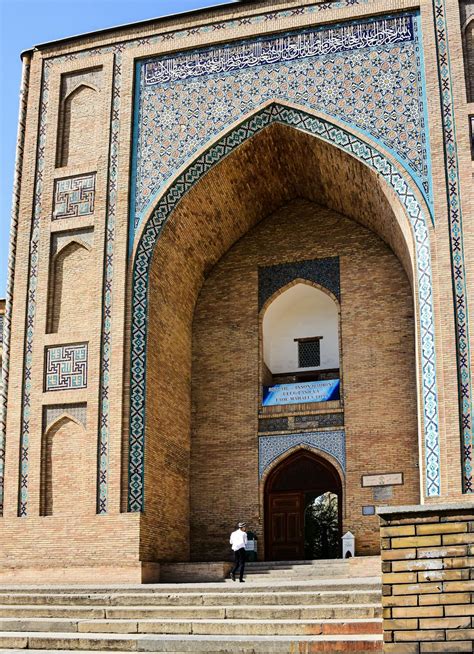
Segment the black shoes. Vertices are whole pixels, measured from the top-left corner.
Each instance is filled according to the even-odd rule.
[[[238,580],[241,582],[239,583],[243,583],[246,581],[243,579]],[[235,581],[235,578],[234,579]]]
[[[230,576],[232,580],[233,581],[235,582],[236,580],[235,575],[232,571],[230,574]]]

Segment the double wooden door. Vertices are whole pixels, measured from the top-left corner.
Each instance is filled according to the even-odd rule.
[[[268,502],[270,531],[269,535],[269,560],[299,560],[304,558],[304,494],[297,492],[292,493],[284,492],[270,493]]]
[[[342,482],[337,470],[327,461],[307,450],[300,450],[289,456],[278,465],[269,476],[265,485],[265,551],[267,560],[300,560],[305,558],[305,509],[308,500],[328,492],[338,495],[338,507],[339,533],[342,529]]]

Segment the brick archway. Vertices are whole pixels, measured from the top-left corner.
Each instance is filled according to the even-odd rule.
[[[145,498],[144,481],[148,292],[148,278],[154,249],[165,225],[182,200],[212,171],[225,159],[272,126],[284,126],[313,137],[361,163],[375,186],[382,182],[382,191],[388,204],[398,219],[405,221],[412,235],[407,237],[407,229],[400,229],[402,245],[407,273],[412,277],[415,304],[418,316],[419,334],[418,345],[421,357],[418,373],[422,390],[422,403],[420,415],[424,431],[424,459],[426,496],[437,496],[440,492],[438,410],[434,340],[434,325],[429,236],[430,225],[424,205],[414,183],[401,172],[394,161],[374,146],[346,128],[308,112],[272,102],[219,139],[202,154],[169,186],[145,224],[135,250],[132,277],[130,413],[128,507],[130,511],[143,511]],[[386,237],[390,244],[390,233]]]

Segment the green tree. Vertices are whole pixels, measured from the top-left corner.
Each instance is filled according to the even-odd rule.
[[[338,508],[338,496],[332,493],[328,492],[316,497],[312,497],[305,509],[305,558],[309,559],[334,558],[340,557],[340,542]]]

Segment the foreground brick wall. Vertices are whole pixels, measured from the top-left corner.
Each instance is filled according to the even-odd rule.
[[[388,508],[378,509],[381,520],[384,624],[385,651],[401,654],[472,652],[474,637],[474,503],[455,505],[441,505]]]

